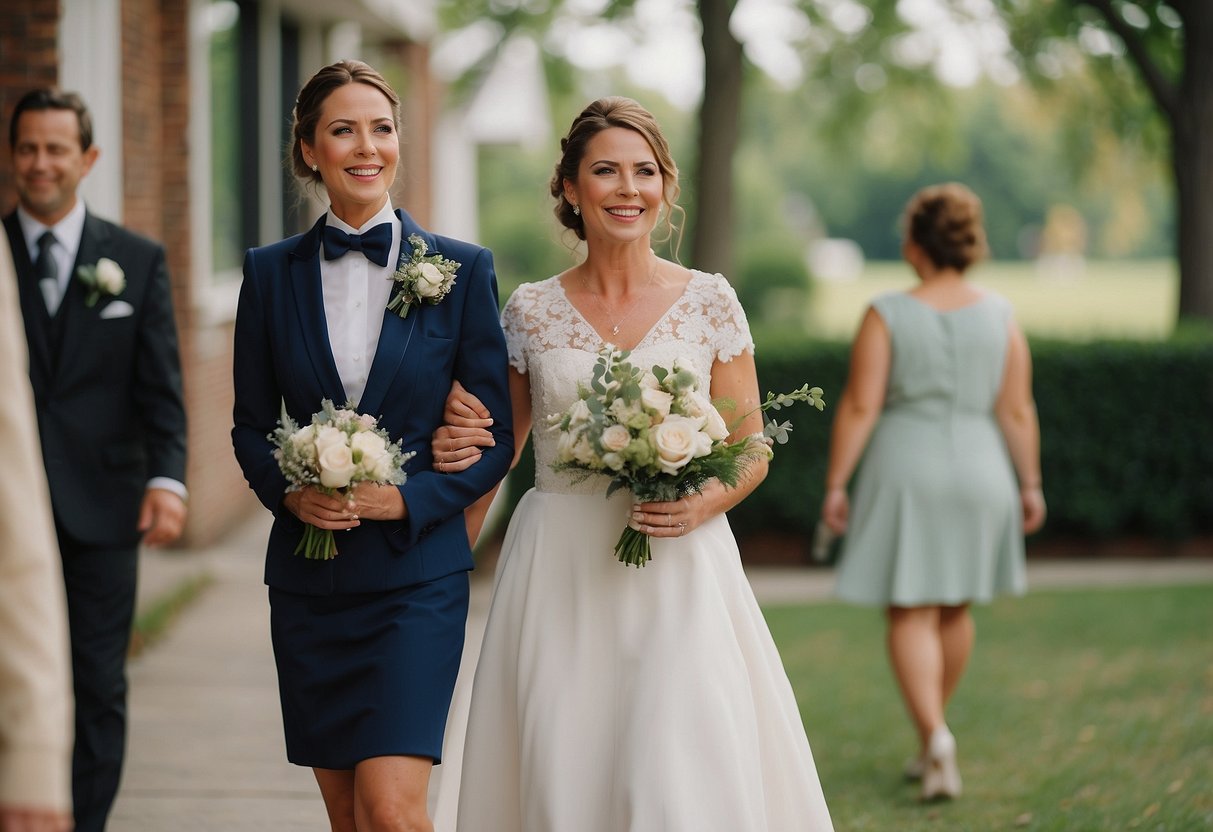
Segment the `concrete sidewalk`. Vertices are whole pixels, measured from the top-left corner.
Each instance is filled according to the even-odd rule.
[[[139,598],[143,609],[191,577],[206,574],[213,580],[163,637],[130,664],[130,739],[122,787],[108,829],[113,832],[324,832],[330,829],[311,772],[285,762],[274,666],[268,635],[268,604],[262,580],[263,551],[269,528],[269,514],[261,513],[231,531],[216,547],[188,552],[147,552],[142,556]],[[1033,590],[1087,586],[1213,583],[1213,558],[1167,560],[1029,561],[1029,582]],[[826,599],[832,594],[833,571],[814,568],[751,569],[750,581],[763,604],[797,603]],[[491,576],[479,573],[474,581],[468,644],[478,644],[488,604]]]

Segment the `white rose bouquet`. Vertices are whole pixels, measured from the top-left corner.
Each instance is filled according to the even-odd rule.
[[[126,284],[124,271],[119,264],[108,258],[98,258],[96,264],[79,266],[76,271],[77,279],[89,290],[85,302],[87,307],[93,307],[103,295],[113,297],[119,295],[125,288]]]
[[[410,258],[399,265],[392,277],[397,286],[386,308],[403,318],[407,317],[413,306],[422,303],[436,305],[449,293],[455,282],[457,272],[461,264],[437,254],[427,256],[428,247],[423,238],[415,234],[409,236],[408,241],[412,249]]]
[[[607,496],[622,488],[630,489],[637,502],[670,501],[701,490],[712,478],[735,487],[746,462],[756,456],[771,456],[771,442],[786,443],[792,424],[767,422],[761,434],[728,443],[731,430],[712,401],[700,390],[697,377],[676,361],[672,368],[656,366],[645,372],[627,361],[629,353],[608,344],[600,352],[588,385],[579,385],[579,398],[565,412],[549,417],[549,427],[560,432],[554,468],[589,475],[599,473],[612,477]],[[649,537],[628,526],[624,530],[613,551],[622,563],[643,567],[651,558]],[[780,409],[800,400],[821,410],[825,408],[821,388],[805,385],[789,394],[770,394],[756,410]]]
[[[338,410],[330,400],[324,399],[321,410],[313,415],[311,424],[300,428],[283,409],[278,428],[267,437],[276,446],[273,454],[289,484],[288,491],[296,491],[310,485],[327,494],[336,495],[357,482],[400,485],[406,481],[403,465],[416,453],[402,453],[398,442],[392,442],[373,416],[357,413],[350,404]],[[308,524],[294,554],[311,559],[331,559],[338,553],[332,530],[318,528]]]

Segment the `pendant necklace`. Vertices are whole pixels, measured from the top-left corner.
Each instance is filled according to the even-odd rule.
[[[636,300],[629,306],[624,314],[610,328],[611,337],[616,337],[620,329],[640,304],[644,292],[646,292],[653,282],[658,268],[659,259],[653,254],[653,265],[645,284]],[[583,285],[586,291],[593,299],[606,318],[609,325],[612,314],[601,300],[598,293],[591,291],[587,277],[583,273],[582,278]]]

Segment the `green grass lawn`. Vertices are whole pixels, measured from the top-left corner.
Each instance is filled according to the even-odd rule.
[[[1111,336],[1154,340],[1168,336],[1175,323],[1178,280],[1173,260],[1146,260],[1142,261],[1088,261],[1081,276],[1061,277],[1042,276],[1030,262],[992,262],[979,265],[970,274],[974,283],[1004,295],[1014,304],[1018,320],[1029,334],[1076,339]],[[917,279],[905,264],[893,262],[869,262],[861,278],[848,282],[815,282],[806,323],[816,335],[846,339],[852,337],[870,299],[880,292],[914,286]]]
[[[977,609],[978,642],[970,667],[948,712],[957,741],[966,794],[954,803],[919,805],[915,786],[900,779],[902,766],[915,750],[914,738],[886,661],[881,612],[837,604],[773,607],[765,611],[796,692],[837,831],[989,830],[1213,830],[1213,585],[1187,587],[1040,592]]]

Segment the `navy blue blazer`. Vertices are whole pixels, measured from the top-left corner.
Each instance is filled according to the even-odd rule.
[[[452,291],[437,305],[416,305],[405,319],[385,309],[383,327],[358,411],[376,416],[392,438],[416,455],[406,465],[407,480],[400,488],[408,513],[403,521],[363,521],[356,529],[335,532],[339,554],[330,561],[309,560],[293,553],[305,527],[283,504],[287,483],[273,457],[269,435],[277,425],[282,405],[299,425],[308,424],[324,398],[343,405],[345,396],[329,343],[323,303],[319,260],[324,216],[306,233],[246,253],[234,337],[234,424],[232,435],[237,460],[257,497],[275,516],[268,546],[265,579],[268,585],[285,591],[316,595],[381,591],[428,581],[474,567],[461,512],[505,476],[513,456],[506,345],[500,324],[496,282],[491,253],[482,247],[425,232],[404,211],[396,210],[403,227],[402,246],[407,252],[409,235],[420,234],[430,251],[461,263]],[[465,472],[444,475],[432,471],[431,434],[442,422],[444,404],[453,378],[482,400],[494,417],[495,447],[486,449],[481,460]]]

